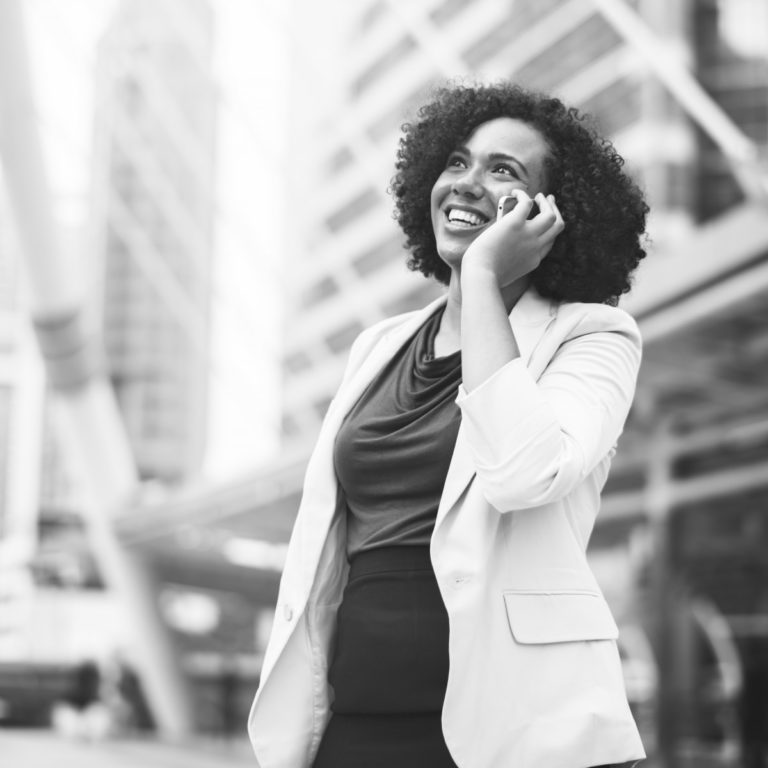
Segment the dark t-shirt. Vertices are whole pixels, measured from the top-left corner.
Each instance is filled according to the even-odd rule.
[[[343,421],[337,436],[334,451],[335,468],[346,502],[348,519],[347,556],[379,547],[409,545],[428,546],[460,423],[460,413],[455,401],[461,378],[460,351],[438,359],[433,358],[433,342],[444,310],[440,307],[399,351],[367,388]]]

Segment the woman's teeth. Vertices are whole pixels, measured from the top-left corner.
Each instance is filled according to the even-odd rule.
[[[451,209],[448,213],[448,222],[464,224],[471,226],[479,226],[485,224],[488,220],[484,217],[478,214],[471,212],[458,209]]]

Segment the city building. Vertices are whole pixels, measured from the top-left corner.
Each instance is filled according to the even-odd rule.
[[[205,1],[169,2],[121,2],[98,48],[96,68],[94,176],[93,191],[95,269],[102,274],[101,305],[105,342],[111,377],[142,478],[178,483],[198,472],[204,456],[207,419],[212,240],[213,236],[216,95],[211,72],[213,12]]]
[[[321,4],[296,2],[289,175],[289,254],[282,456],[235,484],[140,509],[117,525],[124,542],[142,551],[167,583],[198,590],[201,624],[186,627],[185,651],[196,654],[206,647],[243,656],[250,674],[258,664],[266,627],[276,594],[280,564],[300,495],[304,465],[356,334],[380,318],[425,304],[440,288],[404,268],[406,257],[387,193],[399,131],[432,86],[448,78],[508,79],[553,92],[590,113],[623,155],[651,203],[649,256],[623,305],[638,318],[646,345],[635,404],[622,439],[588,554],[619,622],[628,691],[650,753],[661,752],[670,766],[758,764],[767,747],[760,718],[768,698],[768,242],[766,141],[768,137],[768,8],[759,0],[514,0],[369,0],[353,4],[338,1]],[[187,23],[178,3],[149,18],[145,2],[124,3],[109,38],[114,54],[101,51],[96,198],[104,208],[105,227],[95,235],[105,254],[103,305],[113,377],[144,477],[179,480],[198,463],[203,433],[182,418],[202,397],[207,301],[200,262],[210,223],[203,201],[210,155],[196,151],[213,131],[203,70],[187,67],[193,52],[205,51],[205,25]],[[203,91],[190,103],[165,98],[171,83]],[[168,24],[183,32],[183,43],[163,46]],[[144,281],[163,296],[157,303]]]
[[[291,146],[292,178],[301,178],[301,190],[290,184],[290,241],[283,426],[285,458],[245,479],[234,497],[224,492],[192,500],[176,511],[176,519],[222,543],[206,557],[234,562],[223,546],[232,536],[257,543],[285,544],[301,489],[301,470],[340,378],[350,344],[361,329],[384,317],[425,304],[439,288],[404,269],[406,257],[387,193],[399,129],[433,85],[449,78],[509,79],[556,94],[591,114],[627,161],[628,170],[646,190],[651,207],[649,256],[623,305],[638,318],[646,345],[636,399],[605,494],[588,554],[620,623],[627,686],[650,752],[662,752],[672,765],[733,764],[766,751],[765,732],[756,713],[765,712],[768,647],[768,324],[768,164],[768,10],[760,0],[699,1],[495,0],[371,0],[359,3],[297,3]],[[162,548],[170,545],[169,531],[148,525],[150,514],[126,523],[123,534]],[[273,581],[274,564],[254,545],[250,565],[256,578]],[[221,511],[215,522],[206,510],[214,506]]]
[[[511,78],[530,88],[552,91],[594,115],[602,131],[610,135],[652,197],[654,240],[690,231],[695,215],[690,203],[696,147],[695,131],[671,97],[667,96],[640,53],[628,44],[590,0],[497,3],[456,1],[410,3],[381,1],[336,8],[339,60],[327,62],[325,70],[308,58],[315,24],[305,23],[307,39],[297,39],[294,127],[297,164],[308,177],[310,189],[323,189],[293,222],[295,248],[291,255],[292,295],[285,361],[284,437],[287,443],[311,444],[337,382],[351,342],[361,329],[384,317],[422,305],[438,293],[435,286],[404,269],[403,237],[391,218],[392,202],[387,192],[401,123],[408,119],[432,86],[452,77]],[[686,4],[644,3],[655,27],[680,48],[685,44]]]
[[[26,640],[25,616],[28,596],[33,587],[28,567],[37,543],[37,509],[40,478],[40,456],[42,445],[42,413],[44,401],[44,384],[41,364],[35,349],[31,329],[23,316],[19,248],[10,219],[9,201],[4,193],[0,196],[0,327],[0,658],[17,657]]]
[[[96,117],[90,231],[85,233],[57,220],[58,254],[83,281],[97,274],[98,300],[85,324],[96,334],[102,328],[109,368],[142,478],[175,485],[198,475],[205,450],[209,367],[208,339],[212,237],[216,96],[211,74],[212,14],[207,1],[121,4],[96,56]],[[93,497],[86,499],[71,445],[64,445],[56,393],[50,395],[30,316],[34,311],[23,291],[22,256],[9,203],[3,188],[0,201],[0,425],[0,714],[3,722],[50,724],[50,703],[66,695],[71,665],[85,656],[102,660],[119,647],[125,636],[125,610],[103,581],[87,529],[86,512],[94,513]]]

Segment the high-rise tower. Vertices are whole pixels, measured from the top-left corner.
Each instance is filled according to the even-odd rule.
[[[177,483],[200,468],[205,445],[208,381],[208,350],[214,175],[215,95],[211,76],[212,14],[205,0],[130,1],[121,4],[99,48],[97,69],[94,195],[96,218],[95,251],[103,266],[102,304],[105,339],[111,376],[142,477]]]

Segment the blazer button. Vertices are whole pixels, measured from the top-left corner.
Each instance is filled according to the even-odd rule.
[[[293,611],[290,605],[284,605],[283,610],[284,619],[289,622],[293,619]]]

